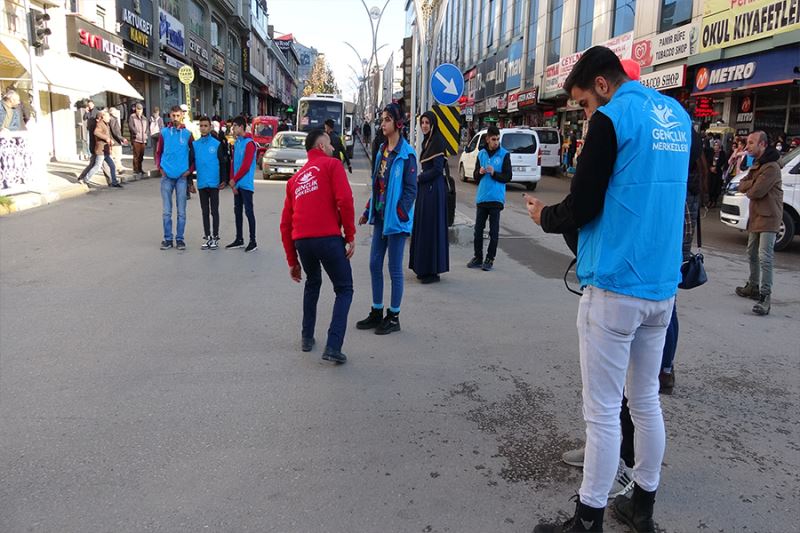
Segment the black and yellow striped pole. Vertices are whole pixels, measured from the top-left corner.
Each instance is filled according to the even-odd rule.
[[[460,123],[460,110],[458,106],[447,106],[435,104],[432,109],[438,120],[439,130],[446,141],[448,146],[448,153],[445,155],[456,155],[459,149],[460,133],[461,124]]]

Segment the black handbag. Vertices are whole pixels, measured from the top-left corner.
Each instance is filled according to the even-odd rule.
[[[683,262],[681,266],[682,281],[677,287],[688,290],[702,285],[706,283],[708,279],[704,266],[704,258],[703,254],[699,252],[695,254],[691,254],[688,260]],[[701,230],[699,210],[698,208],[697,225],[697,241],[698,249],[701,248]]]
[[[454,224],[456,204],[456,197],[455,180],[451,177],[447,157],[445,157],[444,164],[444,174],[447,192],[447,226],[450,227]]]

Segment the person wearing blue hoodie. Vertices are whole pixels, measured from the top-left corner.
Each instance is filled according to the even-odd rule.
[[[204,116],[198,120],[201,137],[191,145],[191,156],[196,168],[197,184],[201,207],[204,230],[203,244],[200,249],[209,250],[219,249],[219,191],[225,187],[228,181],[229,169],[229,159],[227,141],[219,140],[214,134],[210,117]]]
[[[379,149],[373,162],[371,195],[364,213],[359,220],[359,226],[368,223],[374,226],[370,255],[370,270],[372,282],[373,305],[367,318],[356,323],[356,327],[363,330],[374,329],[377,335],[385,335],[400,330],[399,316],[404,286],[403,281],[403,257],[406,239],[411,235],[414,216],[414,206],[417,193],[417,157],[415,151],[401,135],[404,120],[401,106],[393,103],[384,108],[381,118],[381,128],[386,140]],[[383,311],[383,264],[388,250],[391,282],[391,295],[390,306],[384,318]]]
[[[176,246],[179,251],[185,249],[184,237],[188,183],[187,179],[194,171],[193,165],[190,159],[190,147],[193,141],[192,135],[183,125],[183,110],[178,106],[173,106],[170,112],[171,124],[163,130],[156,149],[155,165],[162,175],[161,184],[161,192],[163,207],[163,221],[164,239],[161,244],[161,249],[165,250],[173,248],[172,217],[172,197],[174,192],[177,211]]]
[[[509,152],[500,145],[500,132],[498,128],[492,125],[487,130],[486,137],[486,146],[479,152],[473,174],[474,179],[479,183],[476,198],[476,220],[474,230],[474,256],[467,265],[468,268],[481,268],[485,271],[492,271],[499,239],[499,226],[500,214],[504,207],[506,192],[506,184],[512,180],[512,167]],[[490,240],[485,258],[483,254],[483,233],[488,218],[489,224],[489,234]]]

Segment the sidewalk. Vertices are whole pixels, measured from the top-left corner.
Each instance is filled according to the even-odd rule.
[[[37,192],[31,191],[8,196],[14,202],[7,208],[0,207],[0,216],[47,205],[62,200],[82,195],[92,191],[88,186],[77,182],[77,178],[86,166],[89,161],[80,161],[76,162],[49,162],[46,166],[46,174],[47,184],[43,191]],[[137,180],[132,174],[132,156],[128,154],[122,154],[122,174],[118,172],[118,176],[123,183]],[[156,176],[155,165],[152,157],[146,156],[143,163],[146,178]],[[106,183],[97,174],[91,184],[97,188],[108,187]]]

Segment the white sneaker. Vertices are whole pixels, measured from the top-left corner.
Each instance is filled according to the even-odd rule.
[[[626,466],[625,462],[621,459],[620,459],[616,476],[609,492],[608,498],[612,499],[620,495],[626,495],[634,488],[633,469]]]
[[[586,448],[582,447],[577,449],[567,451],[562,454],[562,461],[567,464],[571,466],[579,467],[583,467],[585,449]]]

